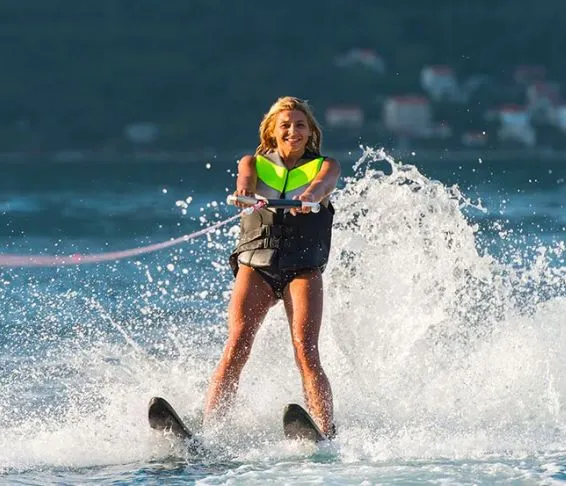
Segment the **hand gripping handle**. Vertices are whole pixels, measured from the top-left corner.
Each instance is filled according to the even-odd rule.
[[[266,201],[265,207],[284,208],[291,208],[310,207],[313,213],[318,213],[320,210],[320,203],[316,202],[307,202],[298,200],[276,199],[266,199],[247,196],[239,196],[229,195],[227,198],[227,204],[234,205],[238,202],[251,206],[252,206],[261,201]]]

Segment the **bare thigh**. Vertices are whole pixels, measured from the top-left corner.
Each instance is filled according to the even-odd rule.
[[[229,333],[228,341],[232,344],[237,344],[233,341],[240,341],[240,345],[244,345],[251,346],[256,333],[270,307],[276,303],[275,297],[271,288],[259,274],[253,268],[243,265],[241,265],[238,271],[230,302],[228,319]]]
[[[323,302],[322,276],[319,270],[312,270],[297,276],[289,283],[285,291],[284,300],[286,311],[290,325],[292,339],[296,357],[299,365],[318,366],[318,342],[322,318]]]

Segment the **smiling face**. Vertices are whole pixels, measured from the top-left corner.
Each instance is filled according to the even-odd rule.
[[[282,154],[303,153],[311,135],[311,129],[308,122],[307,116],[301,110],[283,110],[277,114],[274,123],[272,135],[275,140],[278,151]]]
[[[300,156],[306,151],[315,154],[320,154],[321,149],[322,135],[320,127],[314,116],[308,102],[295,97],[287,96],[278,99],[264,116],[259,127],[259,144],[254,154],[266,154],[274,150],[278,151],[281,156],[286,157],[290,155]]]

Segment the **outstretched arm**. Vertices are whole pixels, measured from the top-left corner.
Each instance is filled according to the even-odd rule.
[[[297,199],[308,202],[319,202],[332,193],[336,187],[341,171],[340,164],[335,159],[327,158],[323,162],[320,170],[315,178],[307,188]],[[301,209],[291,210],[292,214],[310,212],[310,208],[306,207]]]
[[[251,155],[246,155],[238,162],[238,171],[236,187],[234,194],[236,196],[254,196],[257,182],[257,173],[255,163],[255,157]],[[235,204],[239,207],[244,207],[245,205],[236,201]]]

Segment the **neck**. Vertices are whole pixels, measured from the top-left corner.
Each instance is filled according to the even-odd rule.
[[[304,153],[304,149],[299,152],[290,152],[286,153],[285,151],[278,149],[279,156],[285,165],[289,168],[293,168],[302,157]]]

